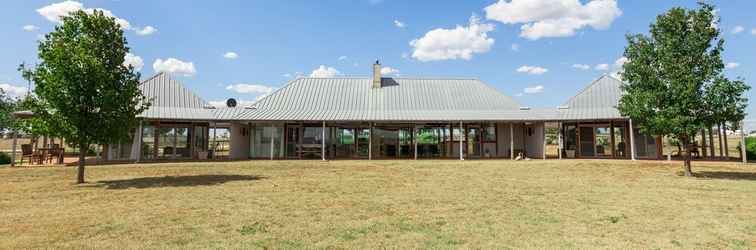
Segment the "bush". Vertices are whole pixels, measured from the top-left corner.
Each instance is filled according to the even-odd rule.
[[[756,160],[756,137],[749,137],[747,138],[746,139],[746,147],[747,159],[752,160]]]
[[[8,153],[2,152],[0,152],[0,165],[4,165],[12,163],[11,162],[11,157]]]

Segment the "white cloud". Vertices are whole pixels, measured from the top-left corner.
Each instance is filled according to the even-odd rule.
[[[151,26],[147,26],[141,29],[136,29],[135,31],[137,35],[144,36],[150,35],[156,33],[158,30],[155,28]]]
[[[233,52],[226,52],[223,56],[224,58],[229,59],[236,59],[240,56],[237,53]]]
[[[727,69],[734,69],[740,66],[740,64],[736,62],[730,62],[725,65],[726,70]]]
[[[551,37],[566,37],[573,36],[578,30],[588,26],[600,30],[607,29],[618,16],[622,15],[622,11],[618,8],[616,0],[592,0],[584,4],[577,0],[501,0],[485,8],[486,18],[490,20],[495,20],[507,24],[522,24],[520,36],[532,40]]]
[[[386,66],[381,68],[381,74],[384,75],[395,74],[401,72],[398,69]]]
[[[458,26],[453,29],[446,29],[440,28],[429,31],[421,38],[412,40],[410,44],[414,49],[412,57],[424,62],[441,60],[460,59],[468,60],[472,59],[473,54],[478,54],[488,52],[494,43],[494,39],[487,36],[487,32],[494,30],[494,25],[485,23],[481,23],[479,18],[473,15],[470,19],[468,27]]]
[[[406,25],[398,20],[394,20],[394,25],[399,28],[404,28],[405,26]]]
[[[27,92],[27,87],[17,86],[5,83],[1,83],[0,85],[0,89],[1,89],[8,95],[12,97],[19,97],[25,95]]]
[[[143,68],[144,64],[143,59],[140,57],[130,53],[127,53],[124,58],[123,66],[133,66],[136,71],[140,71]]]
[[[628,62],[629,60],[628,58],[623,56],[623,57],[618,58],[614,63],[613,67],[618,70],[621,70],[623,68],[624,64]]]
[[[122,29],[127,30],[131,28],[130,23],[126,20],[118,17],[113,14],[110,10],[98,8],[84,8],[83,4],[79,2],[67,0],[62,2],[58,3],[51,4],[43,7],[36,10],[37,12],[48,20],[52,22],[56,22],[60,23],[62,21],[62,17],[66,16],[74,12],[81,10],[91,15],[95,10],[102,11],[104,16],[113,17],[119,25],[120,25]]]
[[[192,62],[184,62],[178,59],[174,58],[169,58],[165,60],[157,59],[153,64],[153,68],[155,72],[164,72],[176,74],[186,76],[192,76],[196,74],[196,70]]]
[[[752,36],[753,35],[756,35],[756,28],[753,28],[751,31]]]
[[[342,61],[348,59],[348,57],[346,56],[341,56],[337,58],[338,61]]]
[[[584,70],[588,70],[592,67],[590,65],[582,64],[573,64],[572,67],[577,69]]]
[[[524,88],[523,92],[527,94],[531,94],[542,93],[544,90],[544,86],[540,85],[535,85],[537,86],[533,86]]]
[[[21,28],[25,31],[31,32],[35,31],[39,29],[40,28],[34,25],[26,25]]]
[[[244,94],[249,94],[266,95],[271,93],[276,89],[274,88],[269,86],[257,84],[247,84],[239,83],[241,84],[237,84],[227,85],[226,90]]]
[[[401,54],[401,58],[405,59],[409,59],[410,55],[408,54],[410,53],[404,52]]]
[[[324,78],[333,77],[340,74],[340,72],[339,71],[332,67],[328,67],[324,65],[321,65],[316,69],[311,72],[310,77]]]
[[[515,71],[522,73],[525,73],[535,75],[539,75],[548,72],[548,69],[536,66],[529,66],[525,65],[520,67]]]
[[[597,70],[601,71],[605,71],[609,70],[609,64],[599,64],[595,66],[594,69]]]
[[[519,51],[520,49],[520,48],[519,44],[515,43],[514,42],[511,46],[511,50],[514,51]]]
[[[745,29],[743,26],[738,25],[734,27],[731,32],[733,34],[738,34],[746,30]]]

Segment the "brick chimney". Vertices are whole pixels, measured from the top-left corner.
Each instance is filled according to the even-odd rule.
[[[372,84],[373,88],[381,88],[381,81],[382,77],[381,72],[381,66],[379,61],[377,59],[376,61],[373,65],[373,77]]]

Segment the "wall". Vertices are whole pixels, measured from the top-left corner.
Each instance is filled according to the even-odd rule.
[[[527,134],[523,132],[524,137],[525,141],[526,153],[527,157],[537,159],[543,159],[544,129],[544,122],[539,122],[525,125],[525,129],[530,128],[532,132],[531,134]]]
[[[497,124],[498,130],[497,138],[498,142],[498,152],[497,156],[506,158],[510,157],[510,132],[514,133],[513,134],[514,141],[515,157],[519,151],[520,152],[525,149],[523,124],[519,123],[513,123],[513,131],[510,131],[510,123],[501,123]]]
[[[232,123],[230,130],[230,158],[236,160],[248,159],[250,150],[249,151],[250,143],[249,135],[250,133],[249,127],[247,124],[237,123]]]

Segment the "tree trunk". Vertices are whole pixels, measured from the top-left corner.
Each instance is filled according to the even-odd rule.
[[[80,144],[79,147],[80,147],[79,158],[78,170],[77,179],[77,184],[80,184],[85,183],[85,176],[84,178],[85,170],[85,163],[88,146],[89,145]]]
[[[684,175],[689,177],[692,176],[691,161],[692,160],[691,156],[691,152],[694,146],[694,145],[690,143],[689,143],[686,138],[682,143],[683,144],[685,149],[684,162]]]
[[[723,123],[723,133],[724,151],[725,157],[727,160],[731,160],[729,158],[729,150],[727,136],[727,122]]]
[[[717,123],[717,136],[719,144],[719,154],[720,158],[723,158],[724,156],[722,136],[722,127],[720,122],[718,125]]]

